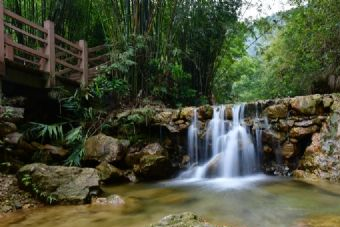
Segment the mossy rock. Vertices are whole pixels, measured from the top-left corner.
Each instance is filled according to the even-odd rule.
[[[214,225],[209,224],[202,219],[198,217],[198,216],[194,214],[189,212],[184,212],[186,213],[171,215],[167,216],[163,218],[156,224],[151,225],[150,227],[213,227]]]

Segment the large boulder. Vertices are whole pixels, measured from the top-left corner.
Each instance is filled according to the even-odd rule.
[[[302,96],[296,97],[292,99],[291,100],[290,104],[292,108],[293,109],[298,112],[302,114],[309,115],[314,115],[318,113],[319,109],[322,105],[323,108],[322,97],[321,95],[312,95],[310,96]]]
[[[141,158],[139,165],[135,165],[134,168],[134,172],[135,172],[137,176],[141,176],[142,177],[146,180],[156,180],[165,179],[169,177],[170,177],[173,172],[172,164],[168,158],[168,157],[160,155],[146,155]]]
[[[209,224],[206,222],[201,218],[194,214],[189,212],[184,212],[186,213],[171,215],[167,216],[163,218],[156,224],[151,225],[150,227],[213,227],[214,225]]]
[[[125,140],[121,140],[107,136],[103,134],[100,134],[95,136],[88,138],[85,144],[85,153],[84,160],[87,161],[96,161],[100,163],[105,161],[109,163],[113,163],[118,162],[124,159],[127,151],[127,147],[129,146],[129,142]]]
[[[284,104],[276,104],[278,105],[274,105],[267,107],[264,111],[264,112],[268,117],[273,119],[278,118],[287,118],[288,114],[288,107]]]
[[[44,164],[37,163],[35,164],[30,164],[23,167],[17,172],[17,177],[21,185],[26,189],[30,191],[41,199],[47,202],[52,203],[52,202],[60,204],[83,204],[90,201],[91,195],[95,195],[100,191],[99,184],[100,178],[96,169],[88,168],[69,167],[59,166],[48,166]]]
[[[168,156],[168,152],[158,143],[153,143],[146,146],[139,151],[138,148],[134,147],[131,148],[127,154],[125,158],[125,163],[128,165],[126,166],[132,167],[137,164],[139,164],[142,157],[146,155],[151,155]]]

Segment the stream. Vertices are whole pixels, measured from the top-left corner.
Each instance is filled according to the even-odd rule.
[[[257,175],[240,178],[225,179],[219,178],[202,180],[198,179],[177,180],[152,184],[141,184],[104,187],[105,194],[117,194],[122,196],[127,203],[122,207],[114,207],[99,205],[65,206],[45,207],[39,209],[16,212],[1,219],[0,227],[73,227],[77,226],[88,227],[143,227],[157,222],[166,215],[188,211],[193,212],[205,218],[209,222],[219,226],[246,227],[310,227],[306,223],[314,222],[320,218],[323,224],[314,226],[340,226],[339,220],[340,212],[340,185],[319,182],[317,186],[305,182],[282,178],[275,178],[262,175]],[[330,225],[324,224],[326,220],[334,221]]]

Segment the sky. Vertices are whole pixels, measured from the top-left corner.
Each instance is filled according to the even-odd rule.
[[[242,9],[241,11],[242,19],[251,19],[249,20],[257,19],[263,17],[269,16],[281,11],[285,11],[291,9],[292,7],[289,3],[288,4],[289,0],[246,0],[251,4],[245,4]]]

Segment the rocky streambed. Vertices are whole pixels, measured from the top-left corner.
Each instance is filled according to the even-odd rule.
[[[282,187],[277,187],[277,180],[266,180],[257,187],[257,180],[248,182],[246,187],[235,191],[223,188],[224,194],[215,193],[216,185],[215,181],[193,182],[189,185],[171,186],[169,191],[165,190],[167,194],[172,195],[184,192],[179,199],[166,198],[166,204],[174,203],[173,209],[166,209],[162,201],[160,206],[153,206],[159,196],[163,197],[163,189],[157,192],[146,197],[130,195],[130,186],[125,183],[140,183],[143,187],[155,187],[157,191],[160,185],[154,184],[146,185],[142,182],[158,181],[173,178],[181,171],[189,168],[190,159],[187,150],[187,132],[196,109],[200,128],[199,139],[205,138],[206,127],[213,114],[213,106],[189,107],[178,109],[171,109],[147,106],[142,108],[126,110],[109,117],[107,123],[110,129],[88,138],[84,145],[84,156],[81,162],[82,168],[64,166],[65,160],[72,152],[69,147],[58,144],[51,144],[29,140],[22,131],[21,125],[25,123],[24,107],[0,107],[0,165],[2,186],[0,201],[2,205],[2,213],[24,208],[41,206],[37,199],[46,204],[72,205],[79,204],[92,204],[91,212],[97,209],[92,207],[105,205],[119,212],[115,222],[134,215],[145,218],[153,212],[152,222],[156,223],[160,218],[176,211],[193,211],[206,217],[217,216],[212,223],[231,224],[235,226],[251,226],[250,221],[261,223],[255,217],[244,223],[232,220],[232,215],[239,217],[252,212],[246,207],[261,204],[269,198],[287,199],[294,202],[287,204],[288,209],[296,209],[303,214],[290,225],[285,225],[284,220],[294,215],[287,211],[279,222],[271,221],[261,226],[292,226],[299,222],[300,226],[310,226],[303,218],[311,215],[315,223],[318,219],[317,215],[334,215],[340,212],[339,206],[331,206],[330,201],[339,197],[336,193],[329,197],[322,195],[323,200],[314,200],[314,196],[324,193],[323,189],[314,194],[308,191],[313,187],[308,184],[288,183],[283,179]],[[261,129],[262,154],[261,171],[269,175],[290,176],[301,179],[340,182],[340,97],[337,93],[329,95],[316,95],[264,101],[246,104],[244,123],[255,138],[257,129]],[[220,215],[201,208],[199,201],[202,197],[204,202],[215,201],[208,209],[220,212]],[[228,199],[217,202],[216,198],[224,197],[227,193],[227,198],[236,197],[231,207],[221,208]],[[228,186],[243,186],[243,178],[223,183]],[[309,194],[305,199],[306,206],[300,207],[296,195]],[[314,208],[325,204],[333,208],[334,213],[326,209],[322,212],[316,212]],[[225,119],[232,119],[231,105],[225,105]],[[274,202],[274,206],[269,206],[270,200],[265,204],[270,209],[285,208],[284,204]],[[253,195],[247,198],[251,201],[258,195],[253,204],[243,203],[247,193]],[[278,197],[286,189],[293,191],[286,197]],[[271,219],[264,214],[267,210],[259,210],[258,216]],[[229,219],[219,218],[229,212]],[[127,226],[133,226],[142,220],[139,219]],[[237,213],[230,212],[233,206],[237,208]],[[214,197],[206,197],[205,193],[212,193]],[[146,213],[140,207],[150,207]],[[125,186],[113,186],[109,188],[105,185],[121,185]],[[206,188],[212,188],[213,193],[209,190],[200,190]],[[265,189],[267,184],[270,189],[269,192]],[[313,205],[311,210],[307,204]],[[192,188],[193,184],[199,188]]]

